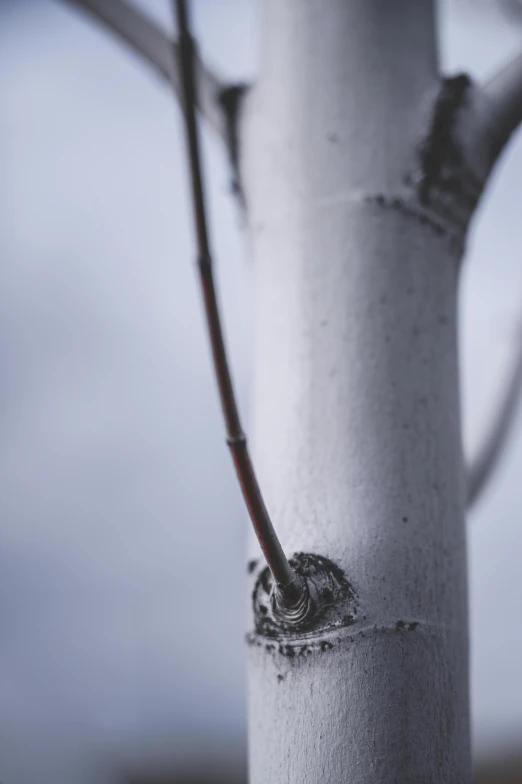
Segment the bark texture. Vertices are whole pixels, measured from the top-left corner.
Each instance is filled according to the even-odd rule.
[[[260,80],[247,97],[241,125],[240,164],[255,266],[257,340],[255,348],[254,457],[268,508],[287,553],[311,553],[333,561],[351,588],[336,605],[337,623],[329,616],[305,632],[289,632],[261,623],[259,601],[251,618],[249,678],[250,776],[251,784],[391,784],[467,784],[471,781],[469,740],[467,586],[464,514],[465,496],[459,403],[456,309],[460,260],[466,223],[477,198],[452,132],[467,85],[458,83],[462,95],[450,97],[438,74],[433,3],[429,0],[266,0],[263,13],[264,44]],[[251,563],[251,590],[263,577],[263,562]],[[251,558],[258,559],[258,547],[252,542]]]

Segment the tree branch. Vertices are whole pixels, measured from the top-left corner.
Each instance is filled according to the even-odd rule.
[[[522,122],[522,52],[481,85],[476,86],[471,132],[471,144],[483,159],[484,182],[510,138]]]
[[[163,30],[136,8],[123,0],[61,0],[91,14],[95,19],[121,38],[130,48],[142,56],[157,72],[171,83],[177,97],[181,101],[181,81],[179,65],[179,46]],[[230,136],[229,121],[221,101],[222,94],[228,87],[202,63],[198,56],[195,63],[199,90],[198,97],[198,109],[223,141],[229,146]]]
[[[466,108],[459,117],[458,129],[460,146],[468,169],[473,173],[477,185],[476,202],[482,193],[490,173],[510,138],[522,122],[522,53],[513,59],[482,85],[472,84]],[[522,391],[522,336],[520,341],[513,367],[500,398],[500,404],[479,452],[469,465],[467,472],[467,504],[470,509],[483,491],[493,475],[505,448],[517,410]]]
[[[501,397],[499,408],[478,454],[472,461],[467,471],[467,505],[470,509],[482,493],[493,475],[502,455],[508,440],[517,411],[522,391],[522,339],[520,339],[514,364]]]
[[[492,112],[490,127],[494,135],[497,146],[497,156],[522,121],[522,52],[486,82],[482,89],[484,94],[487,98]]]

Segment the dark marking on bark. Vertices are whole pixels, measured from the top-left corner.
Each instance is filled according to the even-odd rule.
[[[435,219],[439,218],[447,225],[451,226],[450,234],[465,233],[468,223],[482,192],[484,184],[481,177],[474,170],[465,148],[465,139],[462,135],[462,114],[472,107],[474,87],[471,78],[464,73],[442,80],[438,94],[434,102],[427,130],[416,151],[416,164],[405,178],[405,184],[412,188],[416,199],[421,208],[427,209]]]
[[[284,680],[285,676],[281,674],[278,674],[277,677],[277,681],[280,683]]]
[[[430,203],[430,194],[433,188],[441,188],[461,196],[461,170],[464,165],[460,146],[455,134],[456,123],[459,111],[465,103],[471,83],[470,77],[463,73],[456,76],[443,79],[439,93],[435,102],[429,131],[419,149],[419,156],[421,169],[418,193],[421,204],[426,205]]]
[[[239,169],[240,152],[239,135],[239,117],[245,95],[249,88],[247,84],[241,83],[226,87],[219,93],[218,100],[226,119],[227,144],[230,162],[232,169],[232,176],[231,189],[233,194],[237,196],[242,206],[245,206],[245,200],[243,191],[241,187]]]
[[[413,631],[419,626],[419,622],[416,621],[412,622],[406,622],[402,620],[398,620],[395,627],[397,631]]]
[[[365,203],[375,205],[380,207],[394,210],[424,226],[432,231],[436,236],[449,239],[452,247],[461,251],[464,241],[463,231],[454,231],[452,226],[450,232],[450,227],[440,222],[435,214],[423,212],[415,203],[401,196],[386,196],[383,194],[375,194],[364,197]]]
[[[262,572],[259,578],[259,583],[263,589],[266,594],[270,594],[272,586],[272,576],[267,566]]]
[[[263,648],[267,654],[277,654],[291,660],[296,664],[310,655],[327,652],[333,649],[334,643],[330,640],[319,639],[311,641],[304,645],[295,645],[290,642],[286,643],[281,643],[277,646],[272,643],[266,643],[264,639],[255,633],[251,633],[246,636],[247,643],[250,647]]]

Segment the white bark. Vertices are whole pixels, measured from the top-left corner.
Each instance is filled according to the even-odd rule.
[[[470,783],[466,558],[464,517],[465,487],[462,460],[456,330],[456,304],[462,229],[436,208],[420,205],[414,188],[404,185],[439,87],[431,0],[266,0],[264,15],[265,40],[260,81],[248,100],[244,119],[243,178],[255,264],[257,308],[255,395],[255,459],[266,500],[286,552],[303,551],[331,558],[343,571],[357,593],[357,615],[352,625],[271,639],[255,633],[250,636],[250,775],[252,784]]]

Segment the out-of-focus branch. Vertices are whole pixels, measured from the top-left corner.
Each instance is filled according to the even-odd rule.
[[[504,0],[501,4],[502,9],[509,21],[513,21],[516,23],[520,23],[522,16],[522,3],[518,0]]]
[[[512,135],[522,123],[522,52],[482,84],[474,84],[467,112],[461,117],[461,145],[465,156],[484,185],[491,171]]]
[[[482,85],[470,82],[456,120],[455,134],[457,138],[463,172],[467,173],[471,184],[468,219],[472,216],[477,202],[484,190],[491,172],[511,136],[522,123],[522,52]],[[487,485],[494,473],[506,446],[522,393],[522,335],[519,335],[519,344],[512,368],[508,376],[488,432],[476,456],[471,460],[467,469],[467,508],[472,507]],[[464,180],[461,173],[461,192]]]
[[[178,98],[181,99],[181,82],[178,45],[157,25],[139,10],[123,0],[61,0],[91,14],[95,19],[121,38],[127,46],[142,56],[157,72],[171,83]],[[228,147],[230,134],[229,121],[221,100],[221,96],[229,86],[225,84],[196,57],[197,78],[199,87],[198,98],[198,109]]]
[[[508,440],[522,394],[522,338],[519,334],[519,344],[513,367],[509,374],[503,390],[497,412],[476,457],[472,459],[467,470],[467,504],[469,509],[473,506],[491,479],[500,460]]]
[[[482,86],[482,91],[486,98],[491,113],[488,124],[493,137],[493,152],[498,156],[514,131],[516,130],[522,121],[522,51]]]

